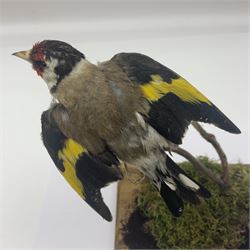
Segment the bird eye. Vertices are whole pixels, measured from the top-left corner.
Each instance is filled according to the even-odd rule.
[[[34,63],[36,67],[41,68],[45,68],[47,66],[45,62],[43,61],[35,61]]]

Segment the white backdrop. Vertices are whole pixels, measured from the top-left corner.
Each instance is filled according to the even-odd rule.
[[[0,108],[1,166],[1,242],[3,248],[59,248],[112,249],[114,241],[114,222],[108,223],[91,210],[71,189],[65,182],[54,166],[42,144],[40,137],[40,113],[49,106],[50,98],[46,85],[26,63],[10,55],[14,52],[30,48],[35,42],[45,39],[58,39],[68,42],[83,52],[90,61],[94,62],[106,60],[119,52],[140,52],[148,55],[176,71],[196,86],[226,114],[231,118],[242,131],[242,135],[233,135],[208,125],[208,130],[215,134],[227,154],[229,161],[249,163],[249,113],[248,56],[247,1],[128,1],[63,1],[18,1],[1,1],[1,104]],[[196,155],[205,154],[218,159],[213,149],[191,128],[182,145]],[[116,184],[103,190],[104,196],[115,218]],[[174,157],[177,161],[182,158]]]

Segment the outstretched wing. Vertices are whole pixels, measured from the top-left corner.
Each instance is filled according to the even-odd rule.
[[[41,119],[42,127],[42,139],[45,146],[56,166],[70,185],[91,207],[105,219],[108,221],[112,221],[112,216],[109,209],[104,202],[100,190],[103,187],[107,185],[111,182],[116,181],[122,178],[122,175],[118,167],[119,163],[115,157],[108,152],[101,158],[97,158],[90,155],[84,147],[73,140],[64,136],[65,135],[61,132],[50,114],[50,110],[43,112]]]
[[[165,66],[144,55],[136,53],[121,53],[114,56],[111,60],[118,64],[128,76],[132,82],[140,87],[146,99],[150,102],[151,108],[148,115],[147,122],[161,134],[169,140],[177,144],[180,144],[185,131],[192,120],[197,121],[211,123],[220,128],[232,133],[240,133],[240,131],[219,109],[200,92],[187,81],[183,78]]]

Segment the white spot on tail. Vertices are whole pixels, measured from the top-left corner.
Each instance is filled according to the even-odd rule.
[[[175,183],[167,181],[164,181],[164,182],[171,190],[176,191],[176,187]]]
[[[183,174],[179,174],[179,178],[183,184],[187,187],[191,188],[189,189],[198,190],[200,188],[199,185],[198,185],[193,181]]]

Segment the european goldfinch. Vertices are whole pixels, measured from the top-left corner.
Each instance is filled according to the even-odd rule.
[[[119,165],[123,162],[131,164],[148,177],[158,190],[169,209],[176,216],[181,216],[184,207],[183,199],[196,203],[200,201],[197,195],[204,197],[209,197],[211,193],[187,175],[165,152],[182,143],[182,138],[191,121],[211,123],[220,128],[232,133],[239,134],[240,130],[208,99],[185,79],[165,66],[142,54],[134,53],[119,53],[107,61],[94,65],[86,59],[84,54],[65,42],[50,40],[45,40],[34,45],[32,49],[15,53],[15,55],[31,63],[35,71],[45,81],[54,100],[54,104],[42,114],[42,140],[56,166],[72,187],[82,198],[106,220],[111,221],[112,217],[110,211],[103,201],[100,189],[109,183],[121,179],[122,175]]]

